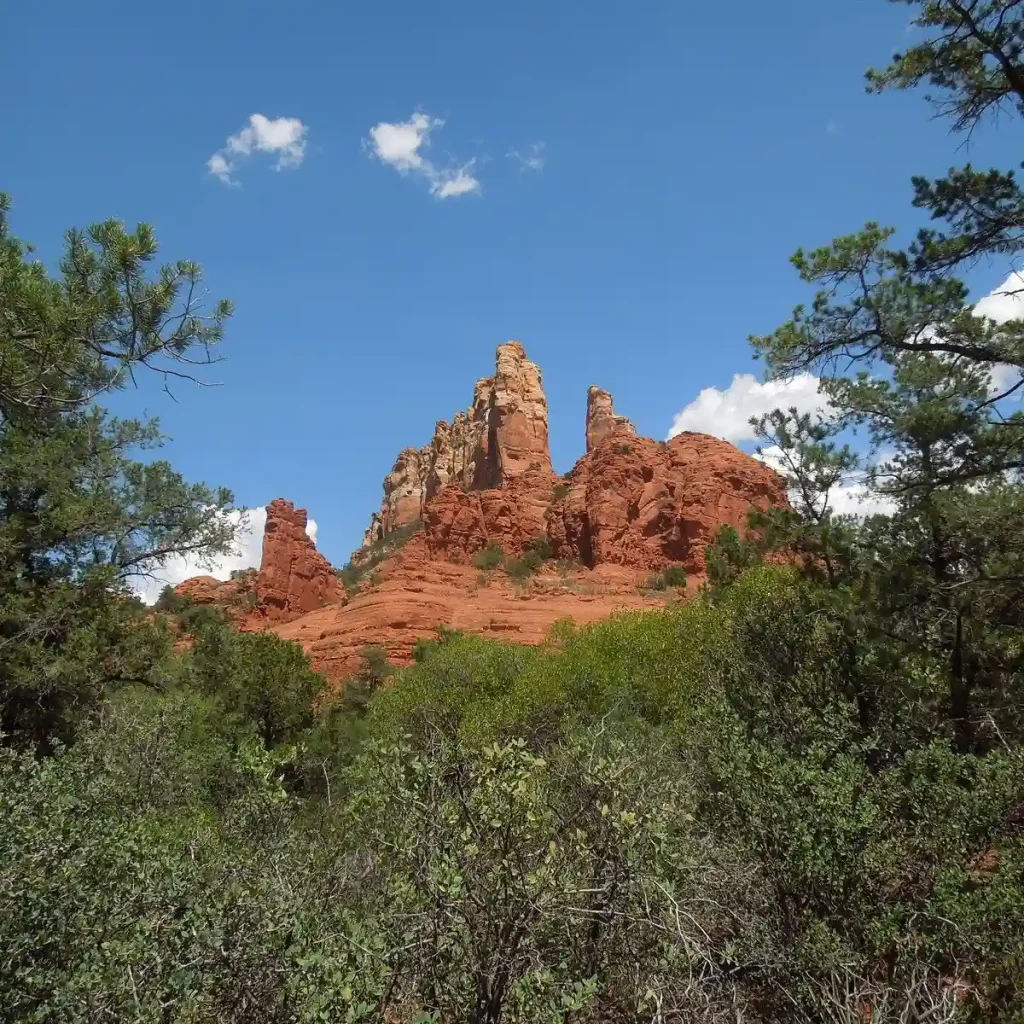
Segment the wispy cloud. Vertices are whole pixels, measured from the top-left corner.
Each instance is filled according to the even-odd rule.
[[[837,135],[839,132],[838,124],[833,120],[829,119],[826,124],[825,130],[827,135]]]
[[[239,164],[256,153],[276,155],[275,170],[293,169],[301,165],[305,157],[308,133],[308,127],[298,118],[268,118],[258,112],[250,116],[248,124],[236,134],[229,136],[224,146],[210,157],[207,163],[208,171],[224,183],[230,185],[238,185],[235,173]]]
[[[444,126],[444,120],[417,111],[405,122],[381,122],[370,129],[368,144],[373,156],[402,174],[419,176],[427,182],[430,193],[440,199],[481,192],[481,183],[472,172],[476,161],[470,160],[460,165],[439,167],[424,154],[430,147],[432,133]]]
[[[516,149],[510,149],[507,155],[510,159],[517,160],[522,170],[539,172],[544,168],[546,160],[544,153],[545,145],[542,141],[531,144],[525,154]]]

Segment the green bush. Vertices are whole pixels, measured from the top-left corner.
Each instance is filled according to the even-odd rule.
[[[680,566],[674,565],[666,568],[661,575],[667,587],[685,587],[687,582],[687,576],[685,570]]]
[[[522,559],[517,559],[506,562],[505,567],[506,572],[510,579],[516,582],[523,582],[530,578],[539,568],[541,563],[539,559],[532,559],[524,555]]]
[[[526,546],[526,551],[535,553],[541,561],[546,561],[554,558],[555,553],[550,541],[546,536],[541,535],[532,539]]]
[[[503,565],[505,560],[505,554],[500,544],[495,541],[489,541],[486,546],[475,554],[472,559],[473,566],[482,570],[493,570]]]
[[[686,571],[680,566],[673,565],[649,578],[645,586],[647,590],[660,592],[672,588],[685,587],[687,580]]]
[[[552,493],[552,501],[557,502],[563,500],[569,492],[570,486],[568,482],[561,482],[556,484],[555,483]]]
[[[194,647],[182,657],[179,675],[181,680],[215,701],[226,717],[242,732],[251,731],[268,747],[293,742],[314,723],[314,705],[325,685],[324,678],[312,670],[300,645],[267,632],[239,633],[221,623],[211,623],[198,628]]]
[[[193,599],[186,595],[179,595],[171,585],[166,585],[161,591],[153,606],[155,610],[176,615],[193,605]]]

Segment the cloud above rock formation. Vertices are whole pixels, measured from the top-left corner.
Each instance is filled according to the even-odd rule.
[[[737,443],[756,440],[749,419],[767,414],[777,408],[796,407],[800,413],[828,412],[828,399],[819,391],[819,378],[806,372],[787,380],[759,382],[751,373],[736,373],[727,388],[706,387],[675,416],[667,436],[672,437],[683,431],[703,432]],[[1000,323],[1024,318],[1024,273],[1015,272],[973,306],[975,313]],[[998,395],[1021,377],[1019,369],[1006,363],[992,366],[992,392]]]
[[[733,376],[731,384],[725,389],[707,387],[675,417],[668,434],[669,439],[684,431],[708,433],[735,443],[754,440],[755,434],[749,422],[750,418],[764,415],[777,408],[795,407],[803,414],[827,409],[827,399],[820,393],[818,377],[805,373],[786,381],[759,382],[751,373],[738,373]]]

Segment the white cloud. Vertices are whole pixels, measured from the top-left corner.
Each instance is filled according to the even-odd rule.
[[[544,168],[546,159],[544,153],[545,144],[541,141],[531,145],[528,151],[524,154],[515,149],[509,150],[507,156],[518,161],[521,169],[538,172]]]
[[[416,113],[406,123],[379,123],[370,130],[370,138],[376,156],[402,173],[417,170],[422,170],[427,162],[418,150],[428,147],[430,131],[444,125],[443,120],[430,117],[422,113]]]
[[[167,584],[174,586],[194,576],[208,575],[220,580],[228,580],[232,571],[254,568],[259,568],[262,555],[262,545],[266,516],[265,506],[247,509],[247,526],[239,531],[233,553],[216,558],[212,567],[207,567],[194,557],[173,557],[164,566],[154,570],[153,578],[139,578],[132,582],[132,588],[146,604],[153,604]],[[305,532],[315,544],[317,531],[316,521],[308,520]],[[241,520],[242,512],[229,512],[229,519],[236,524]]]
[[[668,437],[672,437],[684,431],[694,431],[708,433],[736,443],[756,439],[748,419],[770,413],[773,409],[795,407],[801,413],[824,411],[828,402],[818,389],[818,377],[805,373],[786,381],[758,382],[751,373],[734,374],[730,387],[722,390],[712,387],[704,388],[695,399],[675,416]]]
[[[481,184],[472,172],[475,161],[471,160],[460,166],[440,168],[423,154],[430,146],[432,132],[444,126],[444,120],[419,112],[412,115],[407,121],[395,123],[381,122],[370,129],[368,142],[374,156],[402,174],[417,174],[427,181],[431,194],[440,199],[481,192]]]
[[[439,198],[446,198],[480,191],[481,186],[479,181],[470,171],[475,161],[471,162],[441,178],[432,187],[431,192]]]
[[[234,174],[240,161],[249,158],[255,153],[264,153],[276,155],[275,170],[291,169],[301,165],[305,157],[308,134],[308,128],[299,118],[282,117],[274,119],[255,112],[250,116],[248,124],[236,134],[228,137],[225,146],[211,156],[207,163],[208,171],[226,184],[237,185]]]
[[[1024,275],[1020,272],[1013,272],[999,286],[975,304],[974,311],[977,315],[984,316],[998,323],[1024,319]],[[1021,373],[1019,368],[1010,364],[999,363],[992,366],[991,373],[992,377],[991,390],[993,394],[998,394],[1007,390],[1020,379]]]

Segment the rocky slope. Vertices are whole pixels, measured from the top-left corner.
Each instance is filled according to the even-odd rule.
[[[611,394],[593,385],[588,391],[586,417],[586,453],[563,478],[553,472],[548,444],[548,408],[538,367],[528,359],[521,343],[512,341],[497,347],[495,375],[477,381],[470,408],[436,424],[430,444],[401,451],[383,484],[384,496],[352,564],[368,568],[390,544],[397,548],[361,580],[358,593],[347,594],[305,533],[305,512],[279,500],[269,506],[261,570],[247,586],[256,594],[240,628],[270,629],[303,645],[315,666],[335,681],[358,669],[363,646],[381,644],[395,663],[408,664],[417,638],[431,638],[439,625],[524,643],[539,643],[557,620],[569,617],[582,624],[625,610],[662,605],[667,598],[648,587],[652,574],[672,564],[685,567],[693,590],[705,574],[704,548],[726,522],[743,530],[750,509],[786,504],[785,482],[778,474],[728,443],[705,434],[684,433],[666,443],[640,437],[629,420],[615,412]],[[472,566],[474,556],[487,546],[499,546],[507,558],[516,558],[544,537],[559,561],[547,561],[537,574],[517,581],[500,569],[485,572]],[[202,577],[181,585],[199,600],[238,599],[239,580],[221,585]],[[414,523],[423,526],[400,547],[396,545]]]
[[[413,648],[419,638],[433,639],[439,625],[505,641],[528,644],[540,644],[556,621],[569,618],[582,625],[622,611],[664,606],[667,595],[646,593],[644,586],[650,574],[617,566],[600,566],[595,571],[549,563],[533,577],[519,584],[499,569],[487,573],[471,566],[431,557],[421,533],[379,569],[372,582],[342,607],[333,605],[273,628],[281,636],[301,643],[315,668],[333,680],[342,680],[360,668],[362,648],[372,644],[384,646],[393,664],[411,664]]]

